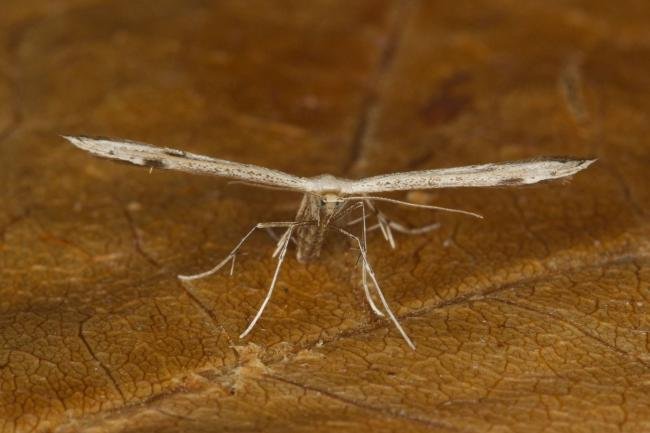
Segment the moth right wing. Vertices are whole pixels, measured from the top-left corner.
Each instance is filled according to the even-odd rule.
[[[526,185],[570,176],[588,167],[596,159],[544,158],[538,159],[440,169],[406,172],[382,175],[347,182],[342,191],[346,195],[435,188],[509,186]]]
[[[268,185],[303,191],[307,189],[307,179],[279,171],[249,164],[238,163],[209,157],[175,149],[159,147],[127,140],[107,138],[96,138],[81,136],[64,136],[64,138],[77,147],[87,151],[93,155],[99,157],[121,161],[140,166],[176,170],[198,174],[203,174],[235,179],[256,184]]]

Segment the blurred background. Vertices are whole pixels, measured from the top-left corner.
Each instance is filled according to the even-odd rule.
[[[649,1],[420,0],[206,1],[2,0],[0,12],[0,432],[277,430],[472,431],[647,431],[650,423],[648,392],[648,251],[650,64]],[[398,198],[480,212],[486,221],[396,208],[389,212],[407,225],[441,222],[441,229],[422,237],[401,238],[392,252],[377,233],[370,238],[371,257],[385,292],[419,349],[413,354],[388,323],[369,314],[359,287],[355,252],[334,241],[320,262],[303,266],[289,259],[272,304],[249,341],[236,338],[257,308],[274,267],[271,242],[260,235],[239,262],[235,276],[219,275],[188,290],[174,277],[212,267],[257,221],[286,220],[294,216],[299,196],[229,185],[218,179],[125,166],[92,158],[60,139],[59,134],[121,137],[310,176],[326,173],[353,178],[387,172],[454,166],[553,155],[600,158],[597,164],[569,183],[531,188],[416,192]]]

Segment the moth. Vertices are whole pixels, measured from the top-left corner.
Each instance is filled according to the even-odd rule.
[[[297,260],[302,263],[318,259],[327,233],[334,232],[350,239],[360,252],[361,278],[366,298],[372,311],[379,316],[387,316],[409,346],[415,350],[415,345],[400,324],[385,298],[367,256],[367,232],[379,228],[391,247],[395,247],[393,231],[409,234],[420,234],[437,228],[437,223],[412,229],[390,219],[374,205],[378,201],[395,203],[408,206],[460,213],[480,218],[481,216],[472,212],[429,205],[416,204],[372,194],[389,192],[440,188],[518,186],[565,178],[587,168],[596,160],[559,157],[546,157],[528,160],[386,174],[356,180],[341,178],[326,174],[308,178],[296,176],[277,170],[219,159],[170,148],[166,148],[122,139],[76,136],[63,136],[71,143],[95,156],[152,168],[177,170],[192,173],[224,177],[255,186],[299,192],[304,194],[294,221],[262,222],[255,225],[223,260],[210,270],[194,275],[178,275],[179,280],[191,281],[212,275],[230,262],[232,274],[237,253],[252,234],[258,229],[282,229],[272,257],[277,259],[276,267],[264,300],[246,329],[240,334],[241,339],[251,332],[270,300],[290,243],[295,242]],[[371,296],[368,277],[383,309],[379,308]],[[357,224],[362,226],[360,235],[353,234],[349,227]],[[368,227],[367,220],[372,215],[378,220],[376,224]]]

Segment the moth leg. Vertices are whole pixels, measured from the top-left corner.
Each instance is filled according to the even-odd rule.
[[[347,222],[346,225],[347,226],[353,226],[360,223],[365,219],[366,221],[369,217],[369,215],[365,215],[365,217],[362,217],[356,218]]]
[[[390,308],[377,281],[375,274],[367,259],[366,251],[360,238],[340,227],[332,226],[333,229],[355,241],[360,249],[363,261],[363,265],[367,270],[373,283],[373,285],[380,299],[385,310],[393,323],[411,349],[415,350],[415,346],[402,327]]]
[[[335,215],[335,221],[340,222],[344,221],[346,217],[347,217],[356,210],[361,208],[363,202],[360,201],[353,203],[353,205],[345,208],[340,212]],[[362,216],[356,219],[345,223],[348,226],[357,224],[362,221]]]
[[[337,222],[343,220],[349,215],[357,209],[361,209],[362,216],[346,223],[347,226],[354,225],[362,222],[363,240],[364,248],[367,248],[367,227],[366,223],[368,215],[366,215],[364,202],[360,200],[340,213],[337,218]],[[378,308],[371,296],[367,280],[367,272],[365,266],[361,266],[362,282],[362,287],[363,285],[365,295],[373,313],[381,317],[385,314]]]
[[[284,245],[291,241],[286,239],[290,237],[293,230],[293,225],[286,230],[278,240],[276,245],[276,249],[274,251],[271,258],[275,258],[280,253],[283,248],[287,248]]]
[[[265,231],[276,243],[280,243],[281,239],[281,238],[271,227],[267,227]],[[297,245],[295,238],[291,238],[291,242],[295,245]]]
[[[434,223],[422,226],[416,227],[407,227],[403,225],[392,220],[389,220],[388,223],[390,228],[400,233],[411,235],[415,235],[427,233],[434,230],[438,229],[440,227],[440,223]],[[380,228],[380,224],[378,223],[371,226],[366,230],[369,232],[374,231]]]
[[[396,243],[392,234],[392,230],[409,235],[414,235],[423,234],[434,230],[440,227],[440,223],[435,223],[413,228],[407,227],[391,219],[373,205],[370,200],[363,200],[369,208],[377,217],[378,223],[370,227],[369,231],[379,228],[393,250],[396,246]]]
[[[384,313],[377,307],[372,298],[369,288],[367,280],[367,272],[364,265],[362,267],[362,283],[364,290],[365,295],[373,313],[380,317],[384,317]]]
[[[297,224],[296,222],[265,222],[257,224],[246,234],[229,254],[220,262],[216,266],[209,270],[204,272],[192,275],[178,275],[178,278],[183,281],[189,281],[203,278],[211,275],[217,272],[231,260],[233,261],[233,265],[231,268],[231,274],[234,269],[234,262],[236,255],[247,239],[258,229],[263,229],[277,227],[291,227]]]
[[[266,296],[255,316],[246,329],[238,337],[243,338],[250,333],[261,316],[271,297],[276,284],[279,273],[286,254],[287,248],[289,244],[293,230],[296,224],[293,225],[289,226],[285,233],[281,238],[282,243],[278,245],[278,248],[274,254],[274,258],[277,252],[278,253],[277,266]]]
[[[396,246],[396,244],[391,230],[390,221],[387,217],[374,206],[371,201],[367,200],[361,201],[362,205],[365,203],[364,210],[366,205],[370,210],[376,217],[378,222],[374,225],[369,228],[368,231],[372,231],[378,228],[380,229],[384,238],[390,245],[393,250]],[[364,226],[366,221],[365,217],[361,219],[363,220]]]
[[[440,223],[434,223],[417,227],[407,227],[401,224],[391,220],[389,222],[390,228],[398,232],[409,235],[415,235],[427,233],[434,230],[438,229],[440,227]]]
[[[364,290],[365,295],[370,306],[372,311],[378,316],[383,317],[384,315],[382,311],[377,307],[374,301],[371,296],[367,280],[367,273],[366,266],[362,264],[362,283]],[[363,249],[367,251],[367,231],[366,218],[365,207],[363,202],[359,202],[362,211],[363,245]]]

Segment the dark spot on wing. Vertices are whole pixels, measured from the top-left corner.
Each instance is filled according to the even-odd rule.
[[[164,148],[163,151],[164,154],[171,156],[177,156],[182,157],[186,156],[186,153],[184,151],[168,148]]]
[[[517,177],[512,177],[514,178],[509,178],[501,180],[499,183],[499,185],[505,185],[503,186],[510,185],[517,185],[521,184],[524,180],[523,178]]]
[[[166,164],[162,161],[155,159],[144,159],[143,161],[143,165],[155,168],[160,168],[158,169],[166,168]]]

